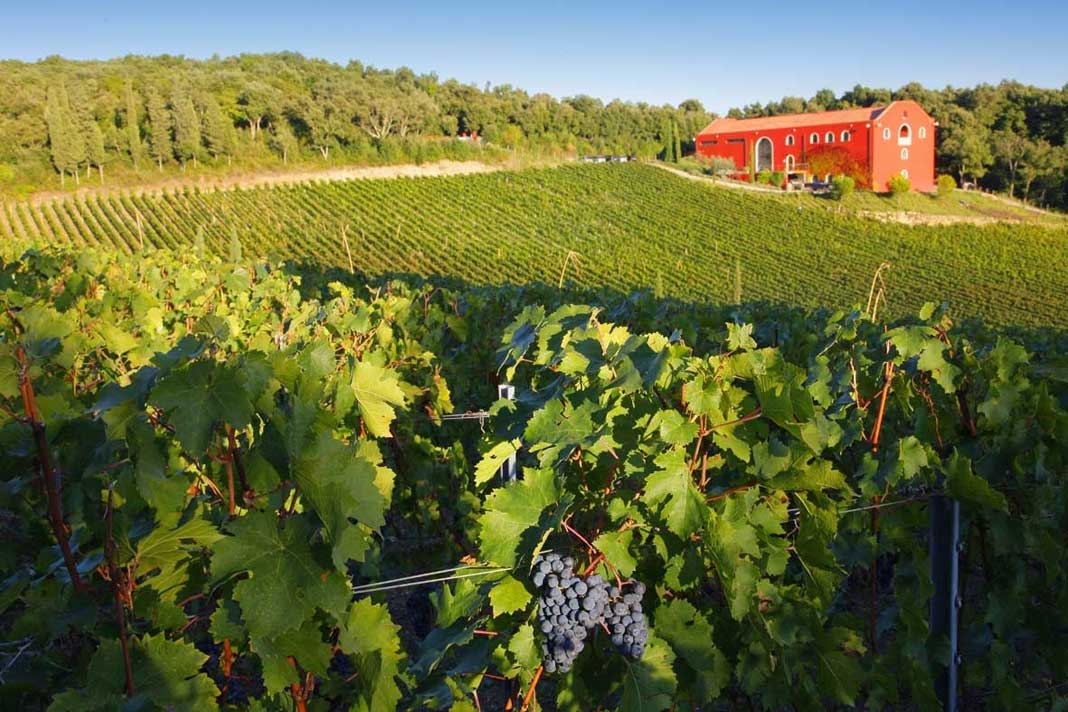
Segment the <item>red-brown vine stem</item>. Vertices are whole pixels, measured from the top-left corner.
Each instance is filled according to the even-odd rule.
[[[34,435],[41,475],[48,504],[47,514],[73,586],[81,593],[87,592],[88,588],[78,571],[75,559],[69,541],[68,530],[63,517],[59,483],[52,460],[44,424],[41,419],[29,374],[29,360],[23,347],[17,346],[15,353],[20,366],[19,383],[26,419]]]
[[[113,595],[116,621],[119,631],[119,638],[123,661],[125,678],[125,694],[129,698],[134,697],[135,691],[125,618],[125,609],[124,596],[119,587],[125,585],[125,581],[115,562],[115,547],[113,535],[113,521],[112,488],[109,486],[105,516],[106,526],[105,553],[107,564],[108,574]]]

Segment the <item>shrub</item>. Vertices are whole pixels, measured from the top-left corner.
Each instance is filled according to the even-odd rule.
[[[756,175],[755,183],[767,185],[771,184],[772,177],[772,173],[766,170],[762,170]]]
[[[733,175],[738,172],[738,168],[733,159],[720,156],[713,156],[711,161],[709,161],[709,170],[712,175]]]
[[[891,194],[896,195],[906,193],[911,190],[911,183],[907,178],[901,175],[895,175],[888,180],[888,187]]]
[[[855,180],[849,176],[841,175],[833,178],[831,183],[831,187],[829,193],[830,197],[835,200],[842,201],[854,192],[856,185]]]
[[[940,175],[937,180],[937,193],[939,197],[944,197],[950,195],[957,187],[956,181],[951,175]]]
[[[775,171],[770,174],[770,178],[769,183],[774,186],[778,187],[782,187],[784,183],[785,178],[785,174],[780,171]]]

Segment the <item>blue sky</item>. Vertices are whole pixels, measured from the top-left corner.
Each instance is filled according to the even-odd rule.
[[[353,58],[379,67],[405,66],[479,84],[502,83],[561,96],[585,93],[604,98],[674,103],[696,96],[712,111],[789,95],[809,96],[824,86],[840,92],[857,84],[895,88],[913,79],[933,87],[970,85],[1010,78],[1051,88],[1068,84],[1068,55],[1063,45],[1068,22],[1068,1],[913,0],[784,2],[678,3],[661,10],[655,3],[556,1],[517,4],[432,2],[202,1],[79,2],[47,0],[0,0],[0,57],[31,60],[54,54],[77,58],[104,58],[130,54],[180,54],[192,57],[284,50],[344,63]]]

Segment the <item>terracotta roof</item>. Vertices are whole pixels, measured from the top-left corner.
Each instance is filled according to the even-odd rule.
[[[717,118],[702,130],[699,134],[722,133],[790,128],[805,128],[820,125],[871,121],[878,117],[887,107],[867,107],[832,111],[782,115],[745,119]]]

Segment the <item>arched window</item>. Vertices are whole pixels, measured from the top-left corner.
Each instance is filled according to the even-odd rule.
[[[891,136],[891,131],[889,127],[887,127],[883,129],[883,140],[889,140]]]
[[[818,133],[814,132],[810,134],[810,144],[814,145],[819,143],[819,137]]]
[[[906,147],[902,147],[904,148],[901,148],[900,156],[901,160],[908,160],[909,156],[909,149]]]
[[[921,139],[926,139],[927,133],[926,127],[921,126],[918,130],[918,138]]]
[[[906,169],[902,169],[900,173],[901,173],[901,176],[907,179],[909,178],[909,171]]]
[[[825,134],[825,142],[828,143],[833,143],[835,138],[834,132],[830,132],[830,131]]]
[[[847,130],[843,130],[840,135],[841,142],[847,142],[851,140],[851,133]]]
[[[766,170],[770,171],[774,170],[773,163],[773,145],[771,139],[767,137],[762,137],[757,141],[756,148],[756,171],[758,172]]]
[[[793,146],[795,142],[795,137],[791,134],[792,135],[787,135],[785,139],[785,145],[788,146]]]
[[[898,134],[898,145],[911,145],[911,127],[907,124],[902,124],[899,129]]]
[[[792,172],[795,167],[795,160],[793,155],[786,155],[784,161],[784,170],[787,172]]]

